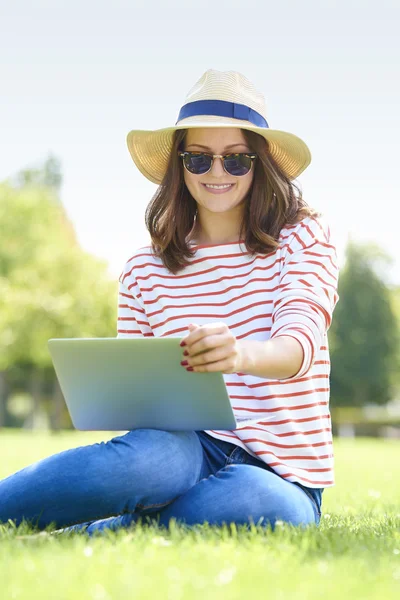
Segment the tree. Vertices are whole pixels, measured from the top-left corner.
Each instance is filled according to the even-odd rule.
[[[391,400],[398,364],[398,323],[392,308],[391,292],[385,281],[385,269],[389,259],[379,247],[371,244],[356,244],[350,241],[346,250],[346,263],[339,278],[339,302],[335,310],[329,335],[332,365],[331,382],[331,401],[333,406],[361,406],[369,403],[384,404]]]
[[[42,166],[36,168],[34,167],[28,167],[19,171],[13,179],[13,184],[17,187],[24,187],[28,186],[45,187],[59,192],[62,182],[61,162],[56,157],[50,154]]]
[[[0,426],[4,411],[4,398],[7,387],[4,372],[18,366],[29,376],[32,396],[39,402],[43,382],[53,368],[47,345],[48,339],[55,337],[113,337],[115,333],[117,290],[117,282],[110,279],[105,261],[100,260],[83,251],[78,244],[72,227],[54,189],[40,185],[27,184],[19,188],[6,183],[0,185],[0,228],[1,232],[0,255]]]
[[[58,199],[51,191],[32,187],[17,190],[3,184],[0,188],[0,220],[2,232],[2,241],[0,249],[0,344],[2,351],[0,362],[4,365],[19,361],[30,362],[38,366],[47,366],[50,362],[47,347],[49,337],[105,336],[114,334],[115,327],[114,318],[116,299],[116,283],[108,278],[106,263],[83,251],[76,241],[72,228]]]

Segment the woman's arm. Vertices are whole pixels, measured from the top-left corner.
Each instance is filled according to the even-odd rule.
[[[226,373],[241,372],[265,378],[286,379],[306,375],[312,367],[331,322],[333,311],[338,299],[337,289],[338,271],[336,260],[336,250],[330,241],[329,230],[325,231],[317,219],[307,219],[296,228],[287,247],[285,259],[280,275],[279,291],[274,300],[272,319],[271,338],[265,341],[245,340],[236,340],[225,323],[216,323],[199,327],[195,325],[189,328],[191,333],[183,339],[183,345],[187,345],[187,366],[197,372],[220,371]]]
[[[303,347],[297,339],[289,336],[283,336],[265,341],[239,340],[239,352],[238,371],[247,374],[263,378],[276,379],[284,379],[296,376],[302,366],[304,357]]]

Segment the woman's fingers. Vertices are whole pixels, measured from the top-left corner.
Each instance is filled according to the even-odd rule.
[[[218,371],[226,373],[231,373],[237,370],[239,359],[239,353],[237,340],[225,323],[212,323],[212,324],[200,326],[192,325],[189,326],[190,333],[182,340],[181,345],[185,348],[183,359],[183,366],[197,372]]]
[[[234,346],[224,346],[226,345],[216,348],[215,347],[211,350],[203,352],[199,354],[187,356],[186,359],[188,362],[188,366],[202,366],[209,363],[213,363],[227,359],[235,354]]]
[[[229,329],[226,324],[222,323],[213,323],[211,324],[202,326],[198,326],[194,329],[191,329],[190,333],[181,340],[181,345],[189,348],[193,346],[193,345],[210,336],[219,335],[229,332]]]
[[[195,372],[213,372],[232,373],[236,372],[236,366],[235,368],[236,363],[233,356],[228,358],[220,361],[199,365],[190,368]]]
[[[215,348],[218,348],[222,346],[228,345],[230,341],[233,342],[233,336],[230,334],[222,334],[218,335],[210,335],[202,338],[188,346],[186,348],[190,356],[195,356],[203,353]]]

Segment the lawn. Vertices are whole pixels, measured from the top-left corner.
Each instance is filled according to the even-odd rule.
[[[275,532],[258,529],[197,527],[192,530],[173,524],[169,531],[145,525],[100,537],[89,538],[83,535],[63,536],[45,533],[32,535],[25,527],[0,526],[0,551],[1,599],[107,600],[117,598],[140,598],[176,600],[190,598],[206,600],[225,598],[312,599],[337,600],[377,598],[387,600],[400,597],[400,441],[367,439],[347,440],[335,440],[336,472],[337,486],[324,492],[323,515],[320,528],[310,528],[304,531],[286,526],[279,526]],[[0,436],[0,478],[40,458],[64,449],[112,437],[102,434],[69,432],[53,435],[41,432],[22,432],[2,430]]]

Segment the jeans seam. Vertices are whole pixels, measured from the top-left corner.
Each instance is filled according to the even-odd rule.
[[[241,464],[245,463],[245,459],[246,457],[242,455],[240,451],[244,452],[243,451],[243,448],[239,447],[241,446],[236,446],[230,454],[226,459],[225,466],[229,466],[233,464]],[[235,459],[235,454],[243,458],[239,461],[236,457]]]

